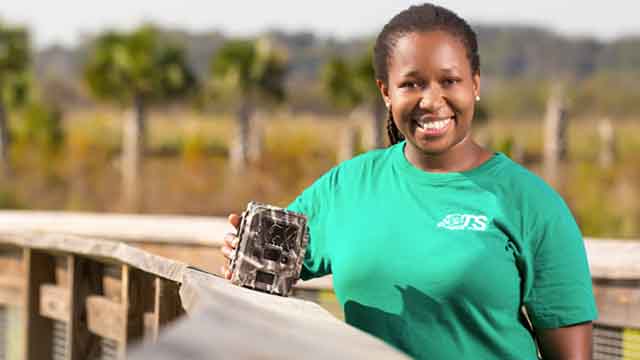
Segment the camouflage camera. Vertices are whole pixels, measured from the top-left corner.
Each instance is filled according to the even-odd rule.
[[[246,210],[242,215],[238,234],[239,242],[230,266],[232,275],[231,282],[238,285],[282,296],[287,296],[300,275],[308,240],[306,225],[308,220],[304,215],[269,205],[254,202],[250,202]]]

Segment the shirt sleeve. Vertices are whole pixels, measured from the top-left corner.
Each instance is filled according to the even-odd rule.
[[[593,291],[591,278],[582,235],[570,211],[560,196],[553,192],[551,201],[547,200],[536,218],[535,230],[531,232],[531,275],[530,288],[525,292],[524,303],[531,318],[532,324],[538,328],[557,328],[594,320],[597,316],[597,311]]]
[[[333,197],[337,169],[334,168],[314,182],[311,186],[302,192],[288,207],[289,210],[301,213],[307,216],[307,224],[309,236],[309,241],[301,273],[301,279],[306,280],[331,274],[331,265],[327,235],[328,230],[325,224],[326,213],[331,204],[332,195]]]

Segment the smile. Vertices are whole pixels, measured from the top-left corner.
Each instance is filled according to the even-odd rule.
[[[445,118],[438,120],[431,119],[426,121],[421,119],[414,121],[418,128],[427,135],[439,135],[443,134],[447,130],[449,126],[453,121],[455,117],[448,117],[450,118]]]

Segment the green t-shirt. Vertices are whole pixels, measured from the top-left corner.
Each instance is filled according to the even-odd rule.
[[[382,339],[416,358],[441,359],[536,359],[536,347],[520,310],[524,304],[535,328],[553,328],[593,320],[597,316],[590,275],[581,234],[569,210],[559,195],[540,179],[499,152],[476,169],[457,173],[429,173],[416,168],[405,159],[403,142],[386,149],[372,151],[337,166],[321,177],[288,207],[309,217],[310,243],[302,275],[303,280],[333,273],[334,288],[348,323]]]

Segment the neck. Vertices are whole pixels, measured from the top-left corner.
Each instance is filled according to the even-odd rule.
[[[458,172],[470,170],[482,164],[492,156],[491,152],[485,149],[473,141],[470,137],[467,137],[444,153],[426,153],[417,149],[412,145],[408,143],[404,150],[407,160],[416,167],[422,170],[430,172]]]

